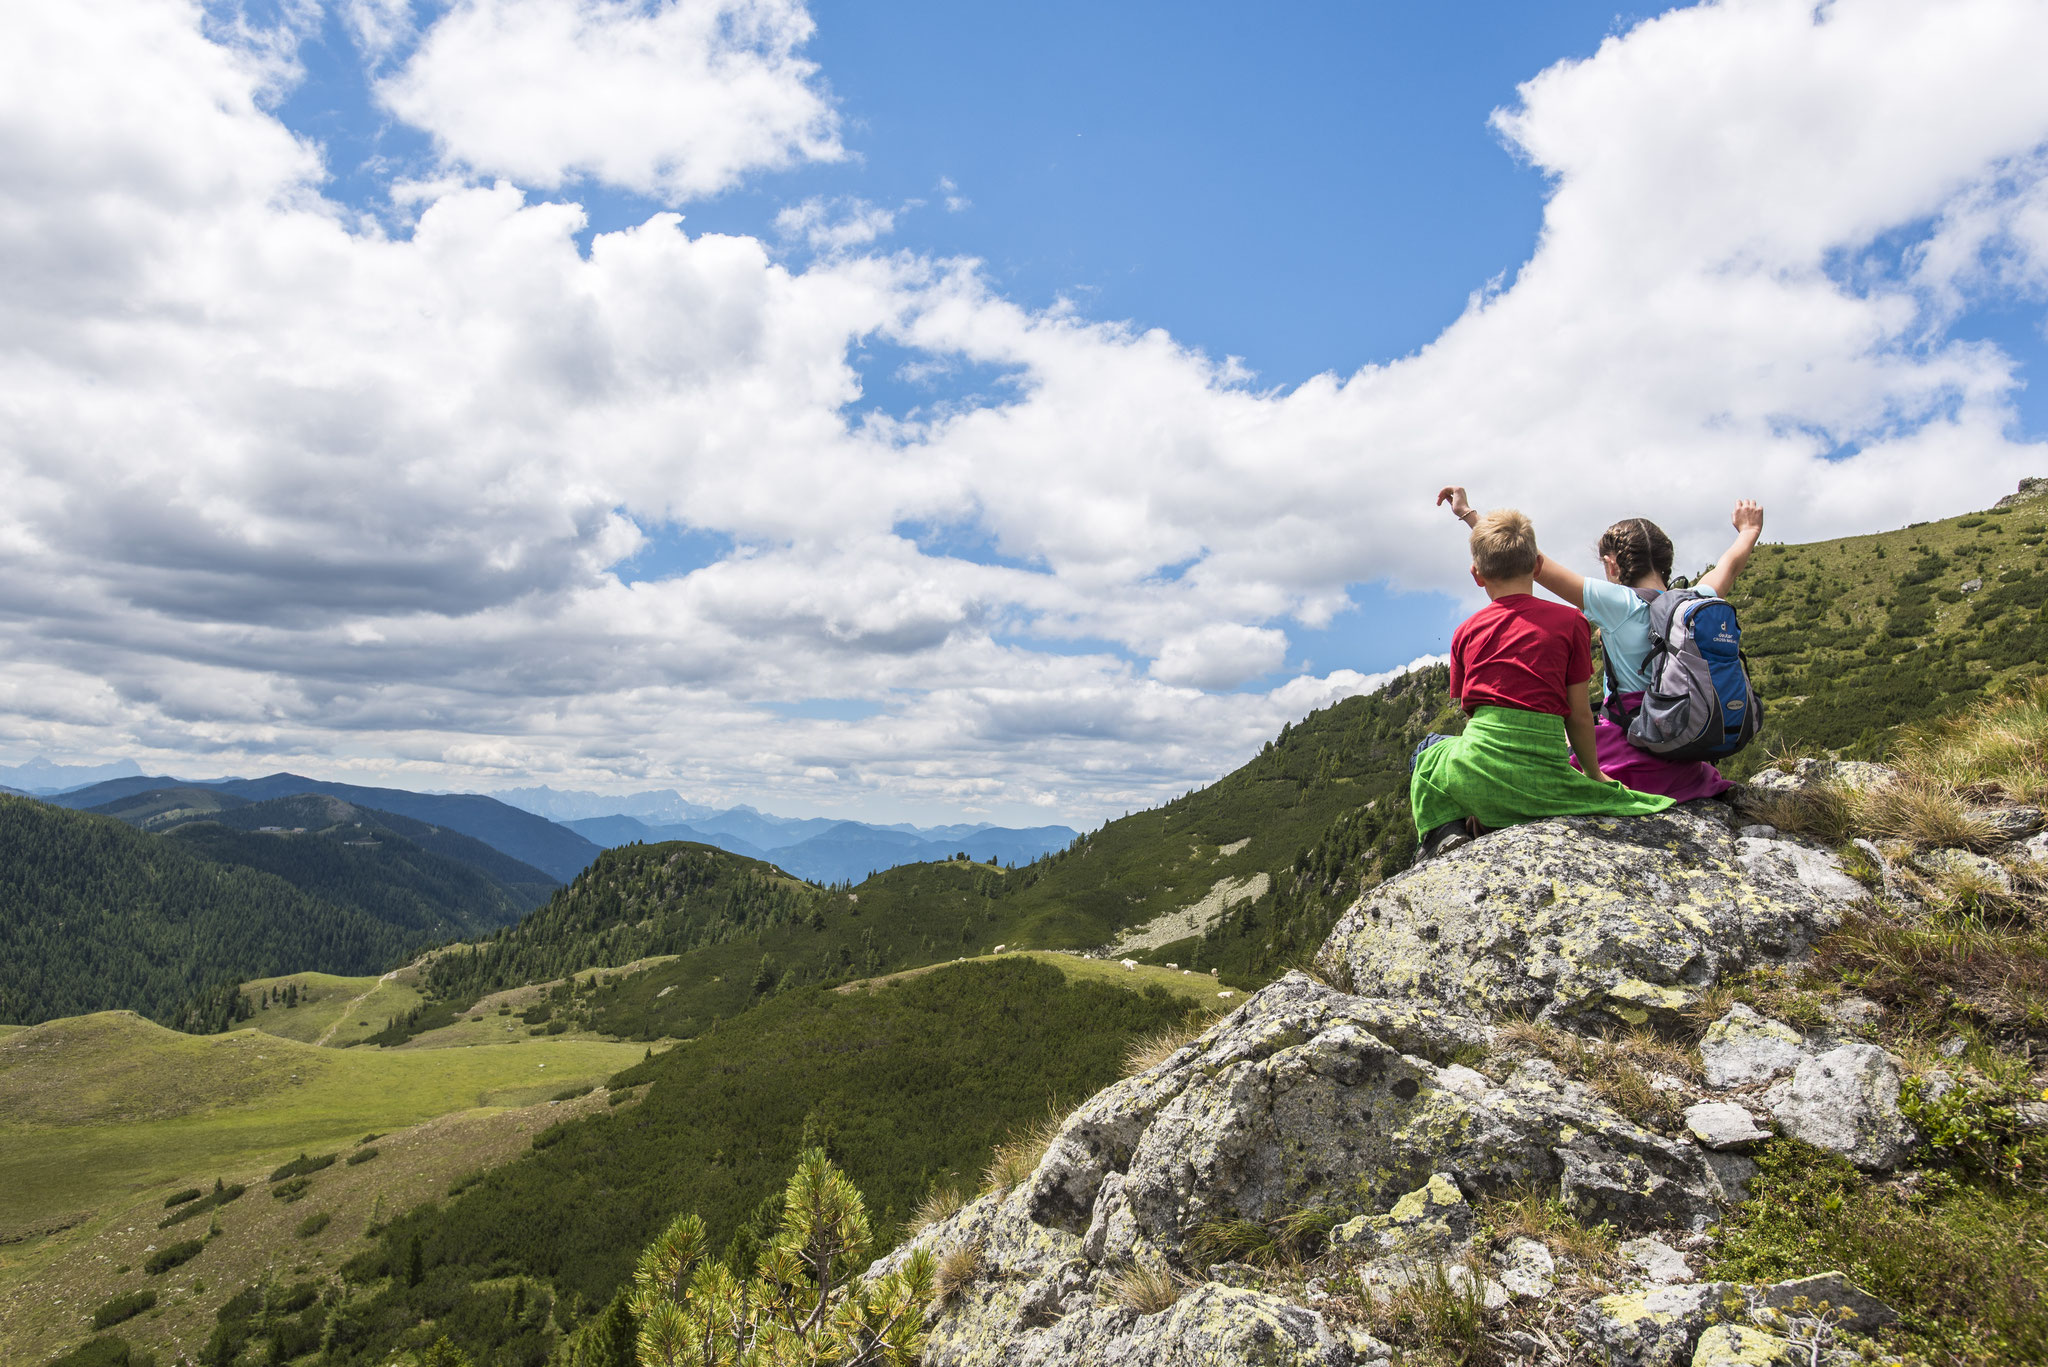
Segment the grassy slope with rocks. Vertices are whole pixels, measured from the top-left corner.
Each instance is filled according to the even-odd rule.
[[[1805,545],[1760,546],[1734,592],[1755,682],[1766,703],[1766,723],[1760,740],[1728,768],[1741,777],[1766,765],[1774,753],[1838,751],[1856,759],[1882,756],[1895,727],[1952,713],[2012,680],[2037,675],[2048,660],[2048,492],[2040,492],[2000,509],[1880,533]]]

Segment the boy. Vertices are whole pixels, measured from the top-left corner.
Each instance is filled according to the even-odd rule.
[[[1592,673],[1589,623],[1578,611],[1533,597],[1534,581],[1543,564],[1528,517],[1510,508],[1477,516],[1470,538],[1473,580],[1489,595],[1490,604],[1460,625],[1452,639],[1449,691],[1470,719],[1462,736],[1428,740],[1416,755],[1411,780],[1411,803],[1425,858],[1462,843],[1480,831],[1558,815],[1647,815],[1671,806],[1671,798],[1640,793],[1603,778],[1597,758],[1589,685]],[[1570,767],[1575,753],[1582,769]]]

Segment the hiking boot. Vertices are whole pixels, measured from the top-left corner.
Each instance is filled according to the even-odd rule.
[[[1474,838],[1468,819],[1458,819],[1444,824],[1432,830],[1425,838],[1414,861],[1415,865],[1471,842]]]

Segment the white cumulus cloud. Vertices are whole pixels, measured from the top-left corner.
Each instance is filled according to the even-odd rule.
[[[460,0],[431,25],[402,67],[377,85],[379,97],[398,116],[432,134],[445,159],[483,174],[551,190],[583,176],[675,204],[727,188],[752,171],[841,157],[837,117],[820,87],[815,65],[798,54],[815,27],[801,0]],[[373,43],[395,32],[392,6],[358,0],[355,23]]]

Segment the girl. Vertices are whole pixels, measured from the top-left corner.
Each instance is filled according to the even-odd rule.
[[[1636,708],[1647,685],[1644,672],[1650,652],[1648,603],[1637,590],[1661,593],[1669,587],[1674,549],[1666,533],[1645,519],[1631,518],[1614,524],[1601,536],[1596,549],[1604,570],[1604,582],[1591,580],[1545,557],[1535,578],[1539,585],[1582,612],[1600,629],[1609,700],[1626,713]],[[1732,786],[1712,764],[1701,761],[1671,761],[1634,748],[1603,706],[1595,726],[1596,755],[1604,776],[1635,790],[1683,801],[1718,795]],[[1737,536],[1713,567],[1691,587],[1700,592],[1724,597],[1752,554],[1763,527],[1763,510],[1756,501],[1740,500],[1730,518]],[[1468,522],[1474,517],[1463,487],[1449,486],[1439,492],[1437,503],[1450,502],[1452,514]]]

